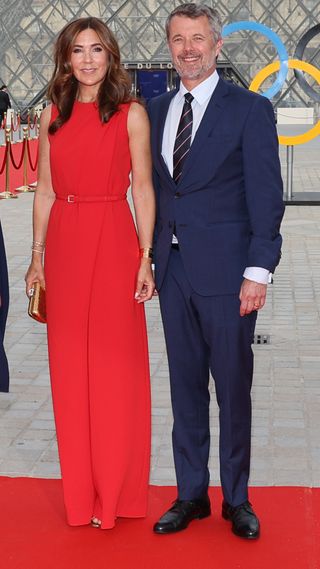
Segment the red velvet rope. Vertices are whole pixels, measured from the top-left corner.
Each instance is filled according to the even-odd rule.
[[[10,156],[13,167],[17,170],[19,170],[21,167],[23,162],[24,154],[26,143],[26,139],[24,139],[23,142],[21,156],[18,165],[16,163],[14,158],[12,149],[12,145],[10,143]]]
[[[7,156],[9,148],[9,146],[10,142],[8,141],[7,140],[6,145],[5,152],[3,162],[0,169],[0,176],[3,173],[6,165]]]
[[[30,167],[33,172],[36,170],[38,162],[38,155],[39,145],[37,148],[37,152],[35,162],[33,165],[32,161],[30,147],[30,142],[31,141],[27,140],[27,146],[28,158]]]

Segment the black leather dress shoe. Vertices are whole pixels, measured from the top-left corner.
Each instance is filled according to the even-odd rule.
[[[222,505],[222,516],[223,518],[232,522],[232,532],[238,536],[248,539],[257,539],[260,534],[260,525],[257,517],[252,508],[251,504],[247,501],[236,507],[233,507],[224,501]]]
[[[180,531],[186,528],[193,519],[201,519],[207,517],[211,514],[211,510],[209,497],[205,496],[204,498],[187,501],[181,500],[176,500],[173,505],[160,519],[153,527],[154,532],[160,534],[166,534]]]

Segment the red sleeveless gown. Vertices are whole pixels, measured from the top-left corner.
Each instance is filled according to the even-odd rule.
[[[94,515],[101,519],[103,528],[112,528],[117,517],[142,517],[146,515],[150,454],[150,383],[144,306],[134,300],[137,271],[140,263],[138,239],[126,195],[131,167],[127,128],[129,105],[123,105],[107,124],[101,124],[96,104],[75,102],[71,118],[50,138],[50,157],[52,181],[57,198],[52,207],[47,231],[45,265],[49,360],[54,410],[67,518],[71,525],[88,524]],[[53,106],[52,120],[57,111]]]

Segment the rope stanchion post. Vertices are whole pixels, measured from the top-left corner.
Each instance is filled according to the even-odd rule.
[[[34,126],[35,133],[34,135],[36,139],[39,135],[39,119],[38,114],[39,113],[35,112],[34,119]]]
[[[19,134],[19,140],[22,140],[22,131],[21,116],[20,109],[17,113],[18,126]]]
[[[30,109],[28,109],[27,114],[27,124],[28,134],[28,138],[30,135]]]
[[[11,119],[12,141],[13,139],[13,133],[18,131],[19,129],[19,135],[20,133],[20,111],[16,112],[13,112]]]
[[[20,193],[25,192],[30,192],[35,190],[29,186],[27,181],[28,177],[28,172],[27,168],[28,162],[28,151],[27,147],[28,137],[28,127],[23,127],[23,185],[17,188],[16,187],[16,191]]]
[[[26,143],[27,153],[29,166],[32,172],[35,172],[37,168],[38,164],[39,152],[39,145],[37,148],[37,152],[36,157],[34,163],[32,161],[30,146],[30,137],[28,137],[26,141]],[[37,182],[35,182],[28,185],[30,193],[31,191],[35,191],[37,186]]]
[[[288,145],[287,148],[287,170],[286,191],[286,197],[287,201],[292,201],[293,195],[293,149],[293,145]]]
[[[11,137],[11,128],[7,128],[5,129],[6,137],[6,151],[5,158],[6,156],[5,165],[5,189],[4,191],[0,193],[0,199],[10,199],[19,197],[15,193],[10,191],[10,159]]]

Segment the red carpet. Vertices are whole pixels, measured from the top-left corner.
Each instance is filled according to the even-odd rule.
[[[229,522],[224,521],[220,515],[221,494],[219,489],[210,489],[213,506],[213,515],[208,519],[192,522],[188,529],[178,534],[166,536],[154,535],[151,530],[154,521],[168,506],[175,497],[175,488],[150,486],[149,516],[144,520],[119,519],[114,530],[97,530],[88,526],[77,528],[68,527],[65,522],[60,481],[22,478],[0,478],[0,534],[1,538],[0,569],[183,569],[320,569],[320,489],[298,488],[251,488],[251,499],[261,520],[263,530],[260,540],[253,542],[242,540],[231,533]]]

